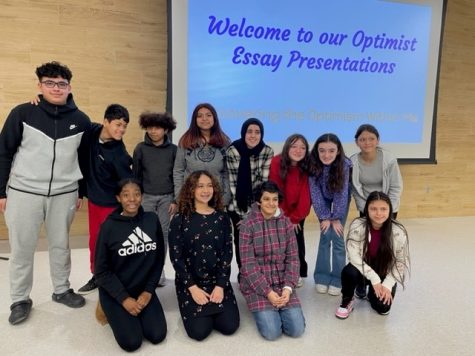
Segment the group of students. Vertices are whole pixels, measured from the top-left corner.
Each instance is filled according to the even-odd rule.
[[[73,134],[67,151],[52,150],[71,170],[57,170],[56,157],[43,163],[51,166],[48,186],[41,190],[30,189],[22,156],[33,153],[26,138],[30,127],[38,124],[37,111],[46,112],[49,126],[44,131],[55,145],[62,141],[50,133],[57,121],[58,111],[68,113],[73,105],[70,82],[72,76],[68,68],[53,61],[45,65],[48,71],[37,71],[41,93],[37,106],[25,103],[12,111],[0,135],[0,163],[8,169],[0,182],[0,209],[5,212],[12,245],[11,278],[12,301],[10,321],[14,325],[27,319],[32,303],[30,297],[32,273],[21,270],[21,264],[32,266],[32,256],[25,256],[19,241],[27,241],[26,233],[38,234],[39,223],[52,224],[52,216],[63,207],[66,240],[74,209],[67,208],[76,196],[88,198],[92,279],[78,291],[86,294],[99,286],[99,300],[119,346],[128,351],[138,349],[144,337],[154,343],[160,343],[166,336],[166,319],[154,289],[166,283],[163,267],[168,246],[171,262],[175,270],[175,285],[179,308],[186,332],[192,339],[203,340],[215,329],[226,335],[233,334],[240,325],[239,312],[230,279],[234,240],[239,286],[261,335],[272,341],[283,333],[295,337],[302,335],[305,329],[305,320],[296,291],[309,272],[305,257],[304,223],[312,204],[320,224],[320,240],[314,273],[315,291],[343,297],[335,316],[344,319],[352,312],[354,295],[367,298],[378,313],[388,314],[398,282],[403,284],[405,273],[409,266],[407,232],[395,219],[402,189],[402,180],[396,159],[379,146],[379,132],[371,125],[362,125],[356,132],[355,141],[361,151],[348,159],[337,136],[330,133],[319,136],[311,150],[305,137],[297,133],[288,137],[280,154],[274,156],[273,149],[264,142],[264,126],[260,120],[252,118],[243,122],[240,139],[232,142],[221,129],[216,111],[211,104],[200,104],[194,109],[189,128],[175,146],[169,138],[177,124],[168,113],[143,113],[138,122],[146,132],[144,141],[139,143],[130,158],[122,141],[129,119],[127,110],[117,103],[107,108],[103,125],[90,124],[83,113],[83,128]],[[62,235],[65,272],[57,283],[53,269],[54,300],[72,307],[84,306],[84,298],[69,288],[69,250]],[[46,218],[39,217],[33,229],[18,228],[27,204],[11,206],[11,195],[36,196],[39,201],[36,209],[46,205]],[[361,216],[350,224],[345,247],[344,230],[352,193]],[[50,204],[66,195],[71,199],[52,210]],[[56,240],[47,226],[48,244]],[[9,135],[13,129],[19,134],[14,143]],[[37,237],[28,244],[34,248],[27,253],[33,254]],[[62,177],[79,171],[84,176]],[[60,275],[61,262],[54,262]],[[63,123],[72,127],[78,123],[73,121]],[[8,180],[8,209],[5,203]]]

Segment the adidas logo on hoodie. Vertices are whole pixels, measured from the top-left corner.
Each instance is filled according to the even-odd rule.
[[[156,250],[156,242],[153,242],[151,238],[137,226],[133,231],[128,237],[126,241],[124,241],[122,245],[123,247],[119,249],[118,254],[121,256],[126,256],[131,255],[137,253],[141,253]]]

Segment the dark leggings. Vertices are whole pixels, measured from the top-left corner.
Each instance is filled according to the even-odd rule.
[[[184,322],[185,329],[189,337],[198,341],[202,341],[209,336],[213,329],[215,329],[225,335],[231,335],[237,330],[240,324],[240,318],[237,305],[228,306],[228,304],[223,312],[209,316],[197,317],[196,318],[188,317]]]
[[[380,314],[384,314],[388,313],[391,307],[391,304],[385,304],[380,300],[376,297],[375,292],[371,284],[359,271],[359,270],[350,263],[349,263],[343,268],[341,277],[342,285],[342,295],[343,299],[350,299],[353,297],[356,286],[363,283],[366,285],[369,285],[369,291],[367,296],[371,306],[374,310]],[[396,288],[397,284],[395,284],[391,291],[392,297],[394,298],[396,292]]]
[[[301,227],[299,231],[295,233],[298,247],[298,252],[300,264],[300,277],[307,277],[308,270],[308,266],[306,261],[305,260],[305,256],[306,252],[305,249],[304,228],[305,219],[304,219],[299,222],[300,227]]]
[[[149,303],[138,316],[133,316],[127,312],[125,308],[107,293],[100,288],[99,291],[99,299],[102,307],[113,332],[115,339],[121,348],[129,352],[137,350],[141,345],[144,337],[154,344],[158,344],[165,339],[167,331],[167,325],[162,307],[155,293],[152,293],[152,297]]]

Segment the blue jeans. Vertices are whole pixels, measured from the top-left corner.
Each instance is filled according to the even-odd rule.
[[[344,236],[338,236],[332,226],[330,226],[326,233],[321,233],[320,237],[314,274],[314,278],[315,284],[319,284],[341,288],[341,272],[346,262],[346,254]],[[340,219],[340,223],[344,226],[348,215],[348,206],[346,212],[342,219]],[[325,202],[330,207],[332,202],[325,200]]]
[[[291,337],[298,337],[302,335],[305,329],[305,320],[302,311],[303,310],[299,307],[269,310],[253,312],[253,314],[259,333],[266,339],[271,341],[275,340],[283,334],[283,333]]]

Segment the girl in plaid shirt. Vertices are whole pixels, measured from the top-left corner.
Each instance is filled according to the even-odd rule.
[[[275,340],[283,333],[292,337],[298,337],[302,335],[305,329],[305,322],[299,299],[294,292],[299,276],[299,261],[293,224],[283,215],[278,206],[282,196],[276,183],[269,181],[262,184],[256,196],[256,202],[252,206],[250,214],[241,223],[239,246],[242,266],[240,270],[240,289],[255,320],[260,333],[266,340]]]
[[[251,205],[254,201],[255,191],[263,182],[268,180],[271,161],[274,154],[273,149],[264,143],[263,139],[264,135],[264,128],[262,122],[255,118],[250,118],[243,123],[241,130],[241,138],[233,142],[226,151],[226,160],[229,177],[230,189],[232,198],[228,208],[228,212],[233,224],[235,250],[236,252],[236,260],[239,267],[241,266],[239,251],[239,227],[243,218],[251,211]]]

